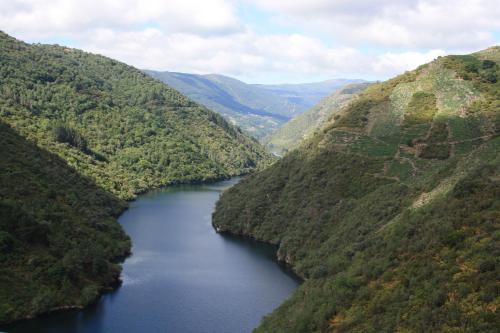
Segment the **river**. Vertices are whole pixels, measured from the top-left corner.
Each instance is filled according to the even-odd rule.
[[[10,333],[33,332],[44,333],[75,332],[79,333],[120,332],[143,333],[166,332],[227,333],[249,332],[257,326],[262,317],[280,305],[298,285],[299,281],[275,261],[275,247],[245,239],[217,234],[211,224],[211,215],[221,191],[238,181],[234,179],[209,185],[176,186],[142,195],[130,204],[130,208],[120,216],[119,222],[130,236],[133,242],[133,255],[124,261],[122,274],[123,284],[113,292],[105,294],[98,302],[82,311],[69,311],[51,314],[33,320],[23,321],[3,329]]]

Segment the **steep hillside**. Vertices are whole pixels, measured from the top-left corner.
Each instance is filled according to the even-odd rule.
[[[215,74],[203,75],[169,72],[161,72],[146,70],[146,73],[164,82],[192,99],[221,114],[232,123],[238,125],[247,133],[259,139],[271,133],[288,120],[304,111],[337,88],[345,81],[350,82],[350,80],[332,80],[324,83],[296,85],[279,85],[273,86],[248,84],[230,77]]]
[[[368,83],[361,83],[359,84],[350,84],[338,89],[312,108],[290,120],[264,140],[266,144],[271,151],[281,155],[295,148],[304,140],[311,136],[324,125],[328,119],[338,112],[345,106],[363,90],[368,86]]]
[[[60,156],[80,173],[93,179],[98,185],[122,198],[129,199],[139,192],[155,187],[180,182],[193,182],[221,178],[249,172],[269,163],[270,157],[258,143],[227,122],[219,115],[193,102],[176,91],[153,79],[134,68],[108,58],[58,46],[25,44],[0,32],[0,118],[11,126],[22,135]]]
[[[0,121],[0,144],[1,148],[0,169],[0,323],[33,316],[58,308],[83,306],[95,300],[101,290],[116,283],[121,269],[115,262],[118,257],[127,254],[130,249],[130,241],[114,218],[126,207],[126,203],[101,189],[88,179],[81,176],[59,157],[44,150],[31,143]]]
[[[330,124],[306,143],[269,168],[246,179],[223,194],[214,212],[213,223],[218,231],[244,235],[279,245],[278,258],[288,263],[305,281],[289,300],[261,322],[258,332],[497,332],[500,328],[500,296],[499,292],[500,268],[500,111],[500,48],[496,47],[472,55],[443,57],[384,83],[371,85]]]

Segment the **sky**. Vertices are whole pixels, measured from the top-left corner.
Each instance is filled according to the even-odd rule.
[[[288,83],[311,82],[335,78],[361,78],[371,80],[384,80],[443,55],[468,53],[500,44],[500,0],[248,0],[0,0],[0,30],[26,42],[58,44],[108,56],[139,68],[204,74],[215,73],[232,76],[249,83]]]

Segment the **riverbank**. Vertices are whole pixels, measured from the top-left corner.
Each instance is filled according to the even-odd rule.
[[[249,332],[260,322],[261,318],[282,303],[300,283],[287,268],[276,261],[276,248],[259,242],[221,235],[215,232],[211,223],[211,215],[220,193],[238,180],[232,180],[200,185],[180,185],[150,192],[129,203],[129,208],[119,217],[119,222],[133,241],[132,255],[123,262],[122,286],[105,295],[92,305],[80,311],[59,312],[0,329],[10,333],[41,332],[61,332],[76,331],[85,333],[125,331],[130,332],[162,332],[166,331],[185,332]]]

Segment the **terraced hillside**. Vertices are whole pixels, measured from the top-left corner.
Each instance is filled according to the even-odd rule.
[[[368,86],[368,83],[361,83],[357,84],[348,84],[323,99],[315,106],[290,120],[269,136],[263,140],[268,148],[273,152],[282,155],[288,151],[294,149],[303,141],[310,137],[325,124],[327,120],[336,114],[363,90]]]
[[[93,179],[98,185],[124,199],[133,198],[136,194],[151,188],[181,182],[194,182],[217,179],[247,173],[269,163],[272,159],[265,149],[217,114],[195,103],[179,93],[134,68],[105,57],[59,46],[25,44],[0,32],[0,119],[9,124],[23,136],[63,158],[80,173]]]
[[[443,57],[388,81],[368,87],[319,133],[270,168],[249,177],[223,194],[214,213],[213,222],[218,231],[248,236],[279,245],[278,258],[289,264],[305,281],[289,300],[262,321],[259,332],[499,332],[500,295],[498,287],[500,268],[500,47],[494,47],[471,55]]]

